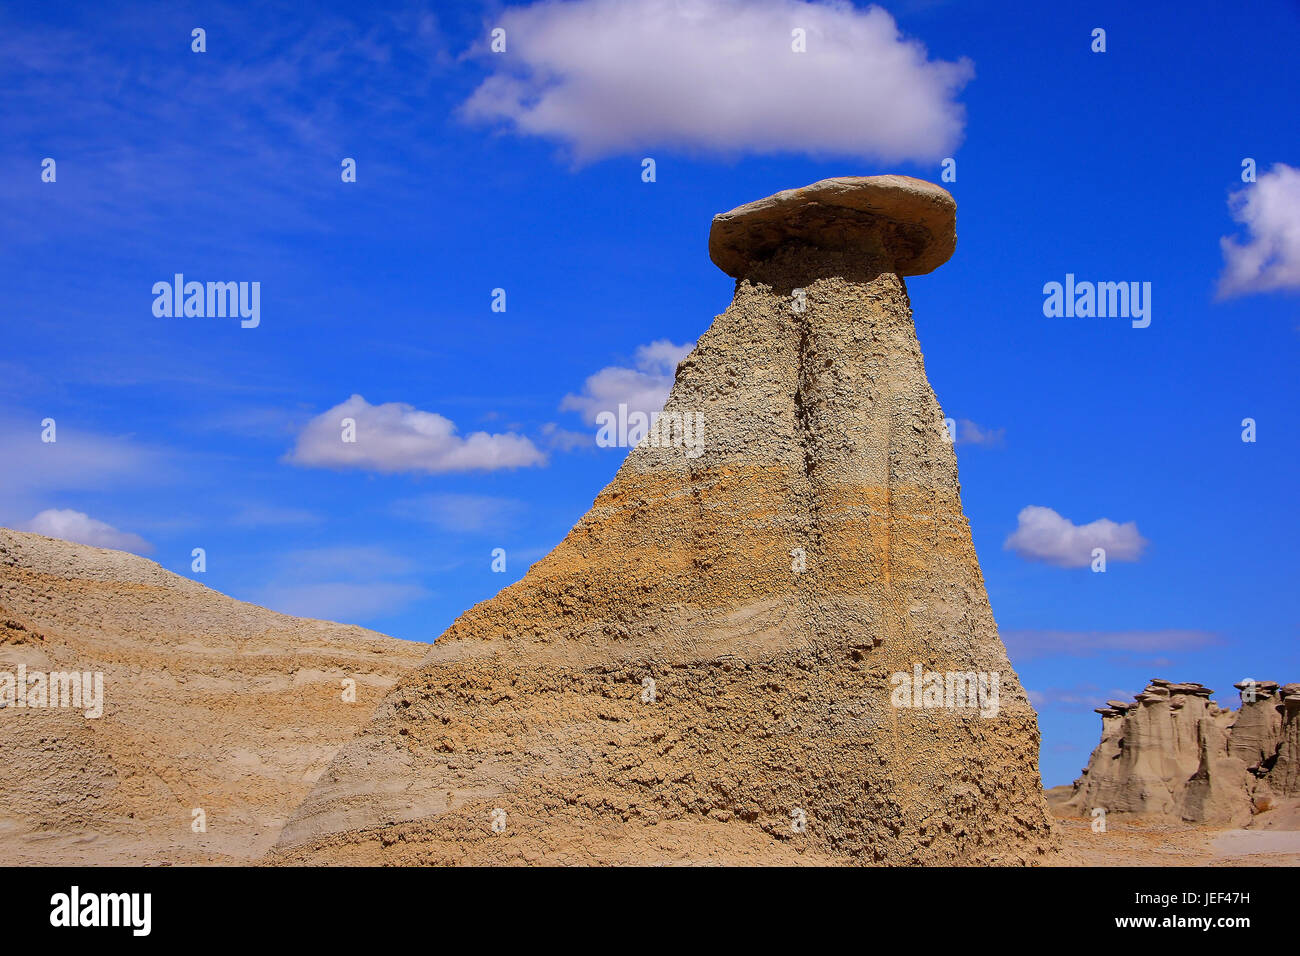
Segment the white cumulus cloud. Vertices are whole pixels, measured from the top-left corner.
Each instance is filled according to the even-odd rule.
[[[629,413],[640,411],[649,414],[661,411],[671,389],[677,364],[694,348],[694,343],[677,345],[668,340],[657,340],[637,348],[634,361],[635,368],[616,366],[606,367],[586,379],[582,393],[565,395],[560,406],[562,411],[578,411],[586,423],[594,425],[600,412],[617,413],[619,404],[627,404]]]
[[[1051,508],[1031,505],[1019,512],[1017,529],[1005,540],[1004,548],[1013,551],[1026,560],[1038,561],[1068,568],[1090,566],[1093,548],[1104,548],[1107,560],[1137,561],[1148,542],[1139,533],[1135,522],[1119,523],[1103,518],[1078,526]]]
[[[1278,162],[1270,171],[1259,175],[1256,182],[1230,195],[1229,205],[1235,220],[1246,227],[1249,237],[1243,244],[1231,237],[1223,237],[1220,241],[1225,263],[1218,290],[1221,298],[1253,293],[1300,288],[1300,170]]]
[[[21,529],[43,535],[101,548],[145,553],[152,550],[152,546],[138,535],[122,531],[102,521],[90,517],[85,513],[69,509],[47,509],[38,513]]]
[[[742,152],[932,161],[950,154],[962,137],[965,110],[954,98],[974,74],[971,62],[931,60],[920,42],[902,37],[891,15],[879,7],[857,8],[850,3],[783,0],[544,0],[529,6],[505,10],[493,24],[506,30],[507,52],[482,54],[492,72],[461,108],[467,119],[503,123],[522,134],[546,137],[568,145],[578,163],[665,146],[729,156]],[[807,52],[793,52],[794,30],[802,30]]]
[[[501,469],[545,464],[546,457],[527,436],[511,433],[491,433],[480,431],[461,437],[452,421],[436,413],[419,410],[406,403],[369,404],[361,395],[355,395],[312,419],[300,433],[286,460],[301,465],[342,468],[351,467],[387,473],[408,472],[438,473]],[[344,418],[355,421],[355,442],[344,441]]]

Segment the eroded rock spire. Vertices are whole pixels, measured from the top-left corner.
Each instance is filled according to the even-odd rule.
[[[280,839],[282,859],[364,862],[628,862],[758,856],[891,863],[1031,862],[1053,844],[1037,768],[1037,720],[999,640],[961,504],[955,457],[924,370],[902,275],[929,272],[952,255],[956,204],[942,188],[916,180],[887,176],[835,179],[782,193],[715,218],[710,254],[737,282],[734,298],[679,366],[663,415],[698,414],[705,424],[703,451],[691,457],[670,441],[642,442],[564,540],[515,584],[463,614],[437,642],[421,668],[387,697],[364,732],[340,752]]]

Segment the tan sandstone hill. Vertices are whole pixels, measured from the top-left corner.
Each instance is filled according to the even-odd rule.
[[[0,792],[0,863],[102,863],[241,862],[261,856],[340,744],[352,735],[400,674],[416,664],[428,646],[400,641],[355,627],[285,616],[229,598],[136,556],[0,528],[0,753],[6,773]],[[74,672],[103,675],[103,716],[88,719],[84,707],[15,707],[18,669],[25,669],[28,697],[39,703],[37,675]],[[356,703],[343,702],[345,678],[355,680]],[[205,813],[206,832],[195,832],[195,808]]]
[[[1258,822],[1253,816],[1300,798],[1300,683],[1279,687],[1274,681],[1241,682],[1241,710],[1223,709],[1209,699],[1213,692],[1199,684],[1155,679],[1132,702],[1110,701],[1097,711],[1103,719],[1102,738],[1064,805],[1077,813],[1090,814],[1097,807],[1107,812],[1173,819],[1215,826],[1239,827]]]
[[[999,639],[961,503],[955,457],[925,373],[902,275],[931,271],[953,252],[955,205],[944,189],[906,177],[836,178],[717,216],[709,246],[715,262],[738,278],[733,300],[680,365],[656,435],[638,445],[570,534],[520,581],[462,615],[435,644],[422,666],[391,691],[358,737],[342,749],[282,834],[275,857],[284,862],[443,863],[516,862],[698,862],[717,858],[838,862],[976,863],[1036,861],[1055,843],[1037,772],[1037,721]],[[896,678],[917,670],[999,678],[998,708],[987,716],[939,689],[930,707],[895,706]],[[702,444],[674,440],[695,414],[703,420]]]

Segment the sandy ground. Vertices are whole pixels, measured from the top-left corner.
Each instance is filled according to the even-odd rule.
[[[1062,867],[1300,866],[1300,805],[1289,805],[1257,815],[1249,829],[1224,829],[1111,814],[1105,832],[1094,832],[1091,819],[1074,816],[1061,805],[1071,789],[1063,786],[1046,792],[1062,848],[1038,861],[1044,866]],[[521,841],[513,846],[510,834],[498,838],[483,830],[483,843],[501,842],[497,862],[513,865],[589,865],[597,861],[622,866],[854,866],[850,858],[826,854],[797,839],[775,840],[750,825],[694,817],[650,826],[609,826],[605,833],[557,833],[556,846],[546,853]],[[342,844],[316,854],[316,864],[345,865],[357,862],[357,846]],[[381,855],[384,862],[394,865],[417,865],[449,862],[395,850]],[[291,854],[270,860],[283,866],[303,863]],[[370,863],[382,837],[374,835],[375,846],[362,851]],[[481,863],[467,850],[460,864]],[[591,843],[601,841],[599,860],[590,853]]]
[[[1070,787],[1058,787],[1047,790],[1048,802],[1053,811],[1063,844],[1061,853],[1050,865],[1080,866],[1300,866],[1300,814],[1294,806],[1259,814],[1248,829],[1221,829],[1110,814],[1104,832],[1094,832],[1091,819],[1071,815],[1060,806]]]

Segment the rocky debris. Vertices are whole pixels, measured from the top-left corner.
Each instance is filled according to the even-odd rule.
[[[146,864],[244,861],[260,857],[339,745],[353,734],[399,675],[417,665],[428,646],[393,639],[355,627],[281,615],[234,600],[137,556],[0,528],[0,736],[7,771],[0,792],[0,864]],[[83,707],[16,706],[17,676],[34,676],[71,672],[102,675],[102,716],[89,719]],[[343,702],[343,678],[355,679],[356,703]],[[199,809],[206,832],[196,830]]]
[[[721,269],[738,277],[733,300],[679,365],[663,418],[699,413],[707,428],[701,455],[649,439],[637,446],[569,535],[518,582],[463,614],[435,644],[423,665],[390,693],[366,728],[339,753],[283,833],[274,858],[290,863],[656,862],[668,833],[689,860],[707,859],[711,847],[762,844],[770,861],[816,854],[839,861],[971,864],[1036,860],[1055,843],[1038,776],[1036,717],[998,639],[961,502],[955,457],[924,368],[902,275],[936,268],[953,251],[955,203],[940,187],[899,176],[829,180],[741,207],[715,218],[709,251]],[[896,707],[894,678],[914,669],[1000,676],[1000,707],[988,718],[970,709]]]
[[[1243,699],[1239,711],[1222,709],[1210,698],[1213,691],[1198,683],[1182,683],[1153,679],[1131,705],[1112,700],[1096,710],[1103,716],[1102,739],[1074,787],[1066,805],[1083,814],[1099,807],[1111,812],[1178,819],[1201,824],[1238,827],[1250,823],[1253,813],[1279,799],[1300,798],[1300,683],[1280,687],[1275,681],[1245,681],[1235,684]]]
[[[34,630],[25,623],[12,617],[0,619],[0,644],[34,644],[44,641],[44,635]]]

